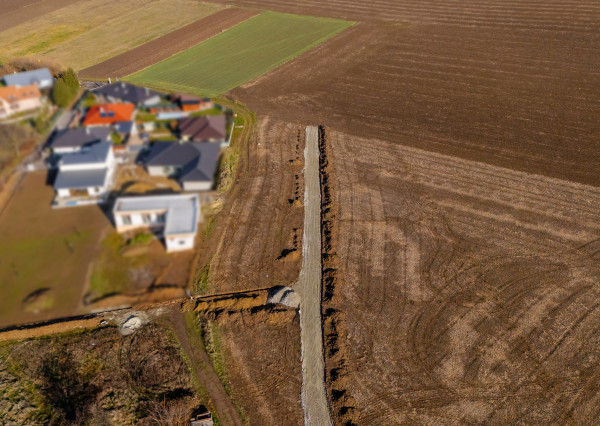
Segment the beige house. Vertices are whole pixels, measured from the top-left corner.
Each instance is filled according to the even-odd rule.
[[[0,119],[6,118],[21,112],[34,110],[39,108],[42,106],[41,95],[39,90],[36,85],[31,85],[22,87],[12,86],[0,87]]]

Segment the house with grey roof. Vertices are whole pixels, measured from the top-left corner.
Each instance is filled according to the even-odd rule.
[[[69,128],[60,130],[52,137],[47,145],[47,147],[51,149],[53,153],[60,155],[67,153],[71,153],[79,151],[84,148],[100,142],[106,142],[110,141],[110,127],[82,127],[80,128]]]
[[[39,69],[4,75],[3,80],[6,86],[18,86],[22,87],[24,86],[35,85],[40,89],[48,89],[54,86],[54,80],[48,68]]]
[[[150,106],[155,105],[161,102],[161,93],[152,90],[147,88],[141,87],[128,83],[119,81],[114,83],[103,86],[94,90],[94,93],[103,97],[109,102],[113,103],[118,102],[123,102],[132,103],[138,106]]]
[[[197,194],[176,194],[172,195],[120,197],[115,200],[112,213],[116,230],[120,233],[124,233],[144,229],[149,229],[161,235],[164,239],[167,252],[180,251],[194,248],[194,243],[198,228],[198,223],[201,218],[199,198]]]
[[[184,191],[204,191],[212,189],[214,185],[214,178],[217,168],[219,157],[220,146],[217,144],[192,142],[188,143],[176,142],[155,142],[142,160],[151,176],[167,176],[178,180]]]
[[[223,143],[226,139],[226,119],[224,114],[219,114],[221,115],[188,117],[179,120],[178,129],[180,137],[183,141],[206,142],[214,142]]]
[[[58,164],[58,172],[53,185],[57,195],[57,201],[64,205],[76,205],[103,202],[108,194],[115,168],[115,161],[111,142],[99,142],[72,153],[67,153],[62,156]]]

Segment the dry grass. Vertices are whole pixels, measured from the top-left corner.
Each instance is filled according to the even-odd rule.
[[[187,0],[156,0],[152,2],[141,0],[131,0],[124,2],[116,0],[91,0],[78,2],[69,7],[56,10],[0,33],[0,43],[3,47],[0,57],[0,61],[6,61],[23,56],[49,56],[66,66],[81,69],[95,64],[174,30],[217,11],[224,7]]]
[[[98,206],[79,207],[67,209],[53,210],[50,205],[54,194],[52,188],[45,185],[46,175],[42,172],[35,172],[27,175],[18,187],[12,200],[0,217],[0,281],[2,285],[2,296],[0,300],[0,324],[15,323],[52,316],[71,314],[76,310],[80,302],[89,264],[94,256],[101,233],[110,223]],[[50,289],[52,297],[51,303],[46,299],[42,306],[32,306],[29,310],[39,311],[38,315],[27,311],[28,305],[23,301],[36,290]]]
[[[167,177],[150,176],[143,167],[139,166],[133,167],[123,167],[119,169],[115,187],[122,191],[124,195],[132,195],[158,191],[165,192],[181,192],[181,188],[175,179],[165,178]]]

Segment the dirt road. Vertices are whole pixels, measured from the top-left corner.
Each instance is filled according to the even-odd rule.
[[[202,347],[190,344],[186,326],[182,314],[174,308],[170,314],[170,318],[177,336],[180,345],[185,352],[193,367],[194,373],[205,387],[217,411],[219,418],[224,425],[242,425],[241,420],[230,398],[213,369],[210,359]]]
[[[320,208],[319,156],[318,145],[318,128],[309,125],[306,129],[305,166],[305,194],[304,201],[305,221],[303,241],[303,258],[302,267],[296,289],[301,297],[300,317],[301,335],[302,369],[303,376],[302,391],[302,402],[306,425],[323,425],[332,424],[325,390],[321,311],[321,257]]]

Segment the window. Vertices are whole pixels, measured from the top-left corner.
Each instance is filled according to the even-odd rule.
[[[130,215],[123,215],[121,216],[123,224],[124,225],[131,225],[132,222],[131,217]]]
[[[163,213],[158,213],[156,219],[158,223],[164,223],[165,221],[165,214]]]
[[[179,245],[185,245],[186,243],[186,241],[184,240],[179,240]]]
[[[144,224],[150,224],[151,222],[151,215],[149,214],[142,214],[142,220]]]

